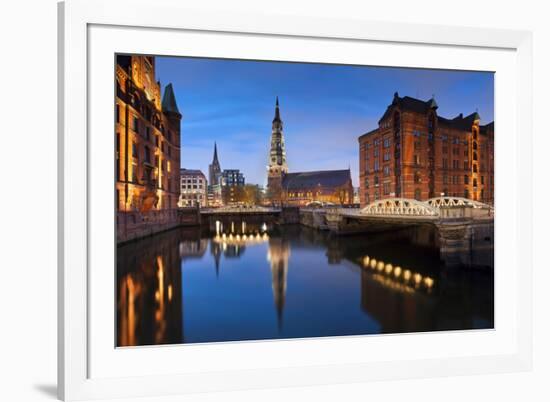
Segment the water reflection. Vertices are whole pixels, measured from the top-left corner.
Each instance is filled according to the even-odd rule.
[[[267,260],[270,262],[273,295],[275,305],[277,313],[277,321],[279,330],[281,330],[283,321],[282,318],[285,301],[286,290],[287,288],[287,280],[288,266],[290,254],[290,246],[288,242],[282,238],[271,238],[269,241],[269,246],[267,254]]]
[[[241,223],[224,228],[219,224],[213,234],[193,228],[175,230],[119,247],[117,255],[117,346],[202,342],[425,331],[449,329],[491,328],[493,324],[493,279],[491,273],[468,270],[445,271],[440,268],[438,250],[412,241],[410,236],[391,235],[332,237],[324,233],[297,226],[290,226],[268,231],[266,226]]]

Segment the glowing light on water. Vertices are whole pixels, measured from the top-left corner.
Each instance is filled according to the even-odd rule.
[[[405,270],[403,273],[403,277],[405,281],[409,281],[411,277],[411,272],[409,270]]]
[[[365,256],[363,259],[363,265],[364,267],[368,267],[370,262],[370,260],[369,256]]]
[[[384,262],[368,256],[364,256],[357,261],[365,268],[369,268],[377,270],[379,272],[373,274],[373,278],[387,286],[393,289],[409,293],[417,291],[421,285],[423,286],[428,293],[430,292],[435,283],[434,279],[427,277],[423,277],[420,273],[412,272],[408,269],[405,269],[400,266],[393,266],[393,264]],[[414,287],[413,287],[407,283],[412,279],[414,283]]]
[[[267,231],[267,227],[266,223],[263,223],[261,227],[261,229],[263,232]]]
[[[396,278],[399,277],[402,271],[401,267],[397,266],[396,266],[394,270],[394,275]]]

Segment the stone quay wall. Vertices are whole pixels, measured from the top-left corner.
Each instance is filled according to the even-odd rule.
[[[300,208],[298,207],[283,207],[281,210],[279,218],[279,223],[284,225],[287,224],[296,224],[300,223]]]
[[[182,208],[178,209],[157,210],[146,212],[130,211],[128,212],[118,211],[116,215],[116,222],[117,244],[125,243],[133,240],[152,235],[181,226],[195,226],[200,224],[200,216],[198,208]]]

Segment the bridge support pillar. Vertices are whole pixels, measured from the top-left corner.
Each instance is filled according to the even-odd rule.
[[[462,222],[452,222],[440,223],[436,225],[439,233],[440,251],[440,257],[446,266],[471,265],[472,253],[472,237],[471,222],[460,221]]]
[[[325,218],[327,227],[331,232],[336,233],[341,233],[342,231],[342,226],[344,218],[339,212],[338,210],[332,210],[328,209],[326,213]],[[314,216],[314,225],[315,223],[315,214]]]

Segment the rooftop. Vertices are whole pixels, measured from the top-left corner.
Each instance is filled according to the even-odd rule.
[[[204,176],[203,172],[199,169],[191,169],[181,168],[180,171],[180,175],[183,176]]]
[[[287,173],[283,178],[282,186],[286,190],[290,190],[308,188],[314,188],[318,186],[325,187],[336,187],[346,185],[351,179],[351,174],[349,169],[343,170],[335,170],[317,171],[305,172]]]
[[[163,112],[171,112],[175,113],[180,114],[175,98],[175,97],[172,84],[171,83],[166,86],[163,97],[162,102],[162,108]]]
[[[379,123],[389,117],[394,107],[398,107],[402,110],[412,111],[416,113],[427,114],[430,109],[437,110],[438,106],[434,98],[434,96],[426,101],[407,96],[399,97],[398,93],[396,92],[391,104],[387,108],[382,117],[380,118]],[[470,130],[475,120],[480,120],[480,114],[476,111],[465,117],[464,117],[462,113],[453,118],[446,118],[441,116],[437,116],[438,124],[444,125],[451,128],[455,128],[465,130]],[[480,125],[480,132],[485,133],[489,130],[494,128],[494,121],[485,125]],[[377,128],[361,135],[359,139],[363,137],[377,132],[379,128]]]

